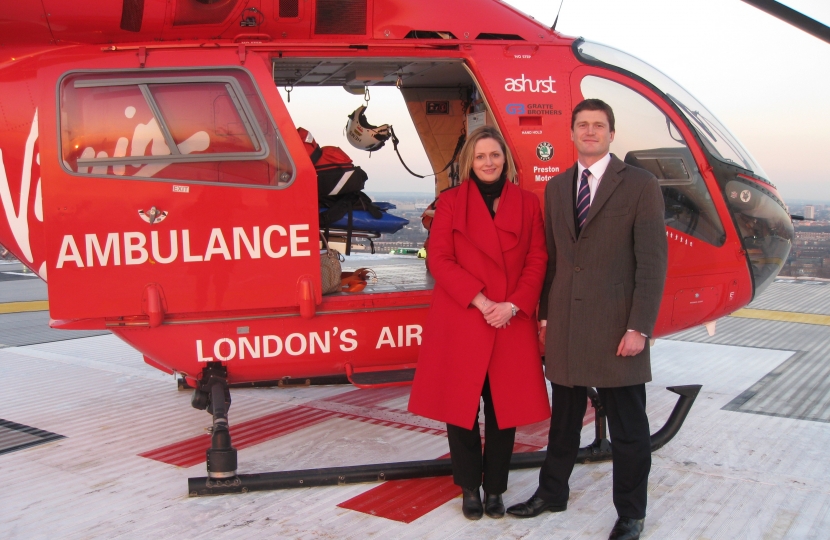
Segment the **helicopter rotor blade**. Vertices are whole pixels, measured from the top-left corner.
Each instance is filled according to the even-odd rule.
[[[830,27],[795,10],[774,0],[742,0],[742,1],[755,7],[798,28],[803,31],[812,35],[830,44]]]

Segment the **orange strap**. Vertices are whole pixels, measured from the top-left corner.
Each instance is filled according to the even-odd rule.
[[[341,272],[341,292],[361,292],[366,286],[368,277],[376,278],[376,274],[372,269],[364,268],[360,268],[352,272]]]

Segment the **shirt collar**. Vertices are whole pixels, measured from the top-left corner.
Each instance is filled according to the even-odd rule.
[[[592,176],[599,180],[601,180],[611,160],[611,154],[608,153],[588,168]],[[586,169],[579,160],[577,163],[578,167],[577,181],[580,179],[583,172]]]

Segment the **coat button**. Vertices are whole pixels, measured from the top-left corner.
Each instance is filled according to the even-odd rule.
[[[574,272],[578,272],[577,273],[581,271],[581,268],[577,266],[574,270],[576,271]]]

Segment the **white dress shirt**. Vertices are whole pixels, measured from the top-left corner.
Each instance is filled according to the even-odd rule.
[[[581,162],[577,162],[577,174],[575,194],[578,203],[578,198],[579,186],[583,171],[587,168],[590,172],[588,183],[590,194],[590,201],[592,204],[599,185],[611,159],[611,154],[608,153],[590,167],[585,167]]]

